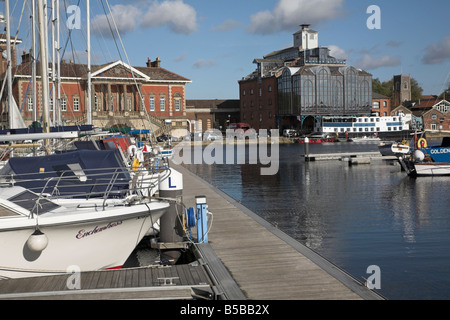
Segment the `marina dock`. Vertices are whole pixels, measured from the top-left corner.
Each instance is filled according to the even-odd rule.
[[[316,253],[267,222],[223,192],[195,175],[185,168],[178,166],[173,166],[183,174],[184,183],[183,200],[187,206],[195,206],[195,196],[202,195],[206,197],[208,205],[208,210],[213,214],[209,234],[209,243],[202,248],[208,254],[203,256],[208,264],[208,257],[213,260],[217,260],[224,265],[232,279],[225,274],[225,279],[212,267],[211,271],[219,284],[226,282],[234,293],[229,296],[239,295],[236,291],[236,284],[242,293],[243,298],[253,300],[300,300],[315,299],[324,300],[329,299],[360,300],[385,299],[380,295],[369,289],[363,284]]]
[[[348,161],[352,159],[366,159],[389,160],[395,160],[398,158],[394,156],[383,156],[377,151],[373,152],[364,152],[342,153],[335,153],[325,154],[327,153],[319,154],[304,154],[305,161],[311,161],[332,160],[346,160]]]
[[[183,201],[187,207],[195,207],[195,196],[206,196],[209,212],[213,213],[209,220],[210,229],[208,234],[209,242],[192,245],[192,250],[196,258],[193,263],[170,266],[153,266],[116,270],[85,272],[81,273],[79,287],[75,289],[69,289],[70,274],[32,278],[1,280],[0,291],[0,299],[42,299],[65,300],[100,299],[154,299],[183,300],[187,299],[230,300],[383,300],[382,296],[367,288],[364,284],[319,255],[267,222],[223,192],[181,166],[172,166],[183,174]]]

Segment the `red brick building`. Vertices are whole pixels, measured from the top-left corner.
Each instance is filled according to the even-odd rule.
[[[240,113],[241,122],[248,123],[254,130],[265,129],[277,129],[277,115],[278,111],[277,92],[277,79],[276,74],[272,76],[262,78],[257,76],[244,79],[239,82],[240,86],[240,101],[241,115]]]
[[[446,131],[450,130],[450,102],[443,99],[433,99],[429,100],[423,100],[416,103],[409,108],[416,116],[421,116],[423,119],[423,123],[424,129],[434,131]]]
[[[149,119],[155,130],[166,130],[187,129],[185,86],[192,81],[161,67],[161,62],[158,57],[153,63],[149,58],[145,67],[134,67],[120,61],[91,66],[92,91],[91,98],[92,121],[94,126],[105,128],[116,126],[132,127],[137,129],[149,128]],[[53,90],[50,76],[50,95],[49,100],[50,119],[59,120],[59,113],[63,125],[86,124],[87,116],[87,65],[64,61],[60,64],[61,90],[58,112],[53,113]],[[32,101],[33,89],[31,78],[32,69],[30,53],[23,53],[21,64],[13,69],[14,81],[13,88],[15,99],[24,120],[28,126],[33,122],[33,105]],[[37,68],[37,121],[40,121],[42,113],[42,91],[40,77],[40,68]],[[7,128],[7,112],[5,103],[2,103],[2,127]],[[168,128],[165,120],[171,120]]]
[[[377,115],[378,116],[389,116],[391,112],[391,100],[390,98],[380,94],[374,92],[373,94],[372,92],[372,113]]]

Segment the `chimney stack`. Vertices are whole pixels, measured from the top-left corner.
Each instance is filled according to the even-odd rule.
[[[155,61],[152,62],[149,57],[146,63],[147,67],[150,68],[160,68],[161,64],[161,61],[158,56]]]
[[[31,56],[31,48],[30,51],[28,53],[25,51],[23,51],[22,58],[22,64],[28,63],[32,61]]]

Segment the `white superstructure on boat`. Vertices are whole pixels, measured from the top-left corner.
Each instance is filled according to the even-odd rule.
[[[396,116],[374,116],[366,117],[368,116],[356,117],[323,117],[320,130],[324,133],[338,134],[342,135],[346,134],[350,137],[371,135],[388,136],[392,136],[404,134],[408,134],[410,129],[409,124],[411,117],[407,115],[398,115]]]

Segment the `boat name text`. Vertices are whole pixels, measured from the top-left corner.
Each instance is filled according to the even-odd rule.
[[[95,226],[95,228],[91,230],[87,231],[84,229],[79,230],[78,234],[76,236],[77,239],[81,239],[98,233],[114,227],[118,226],[122,224],[122,221],[118,221],[114,222],[110,222],[105,226],[98,227],[100,226]]]
[[[430,152],[432,154],[439,154],[450,153],[450,148],[444,148],[442,149],[431,149]]]

